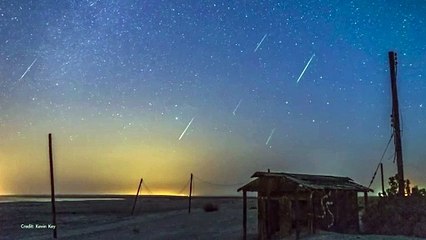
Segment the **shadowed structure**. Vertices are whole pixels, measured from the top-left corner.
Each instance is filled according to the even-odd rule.
[[[281,237],[291,235],[294,227],[298,236],[302,227],[306,227],[309,233],[314,233],[317,228],[340,232],[355,232],[359,230],[359,222],[357,192],[364,192],[367,201],[367,192],[374,191],[357,183],[350,178],[346,177],[271,172],[255,172],[251,178],[257,178],[237,190],[243,192],[243,198],[244,204],[247,200],[247,192],[257,192],[258,196],[258,233],[259,239],[271,239],[272,236],[277,235]],[[243,215],[244,239],[246,236],[246,204],[244,206]]]

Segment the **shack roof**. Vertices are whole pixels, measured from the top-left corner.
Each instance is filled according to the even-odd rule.
[[[245,185],[238,189],[238,191],[244,190],[247,191],[255,192],[259,191],[259,183],[261,178],[279,178],[286,179],[299,185],[300,186],[313,190],[346,190],[351,191],[364,192],[368,191],[373,192],[373,190],[369,188],[363,186],[353,181],[351,178],[347,177],[320,175],[302,174],[279,172],[255,172],[252,176],[252,178],[258,178]]]

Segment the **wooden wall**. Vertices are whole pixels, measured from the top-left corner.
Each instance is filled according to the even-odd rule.
[[[358,231],[358,214],[357,193],[354,191],[330,190],[332,191],[313,191],[305,188],[301,188],[293,182],[283,180],[283,178],[271,177],[260,178],[258,196],[258,223],[259,239],[270,239],[274,234],[283,237],[288,236],[294,232],[295,218],[302,225],[305,230],[308,229],[309,232],[314,233],[316,228],[332,231],[347,233]],[[295,201],[298,201],[299,210],[297,211]],[[296,212],[300,213],[298,217],[296,216]]]

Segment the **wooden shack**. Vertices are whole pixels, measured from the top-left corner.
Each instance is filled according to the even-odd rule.
[[[363,192],[364,196],[365,206],[367,203],[367,192],[374,191],[357,183],[350,178],[344,177],[273,172],[257,172],[253,174],[252,178],[257,178],[237,190],[243,192],[243,217],[244,239],[246,238],[247,210],[247,192],[257,192],[258,206],[258,235],[260,240],[288,236],[295,232],[299,234],[300,230],[315,233],[316,229],[322,229],[330,231],[342,232],[346,233],[359,231],[359,223],[358,192]]]

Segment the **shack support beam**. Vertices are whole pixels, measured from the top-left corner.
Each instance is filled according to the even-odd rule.
[[[243,240],[246,240],[247,238],[247,191],[244,190],[243,193]]]
[[[368,193],[366,190],[364,193],[364,207],[365,211],[367,211],[368,203]]]

